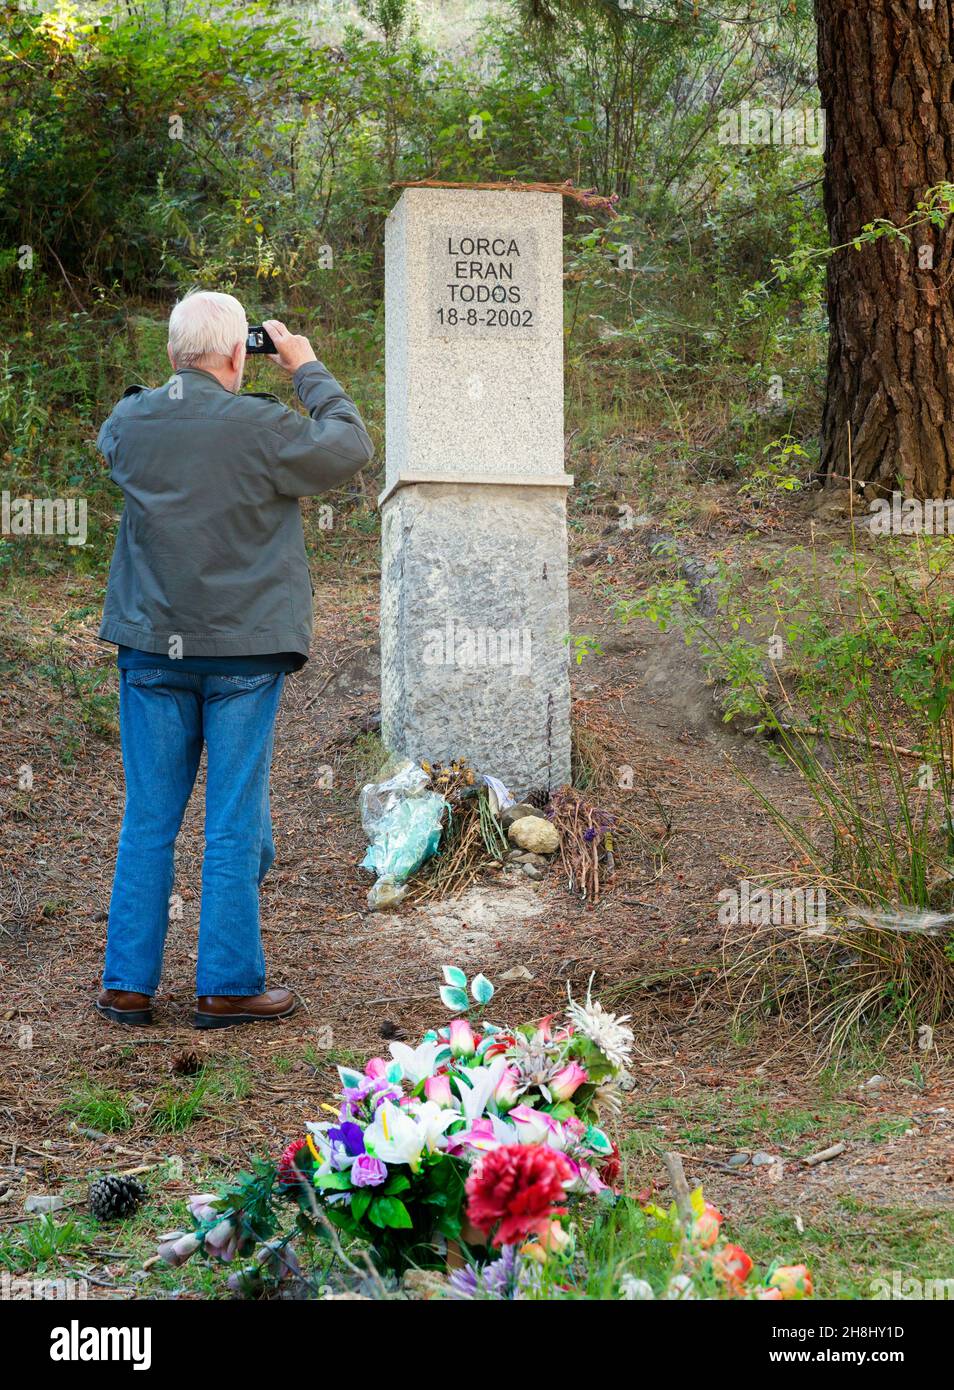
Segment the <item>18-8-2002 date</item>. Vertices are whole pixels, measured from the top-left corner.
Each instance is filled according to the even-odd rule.
[[[452,306],[438,308],[437,313],[438,322],[444,327],[467,326],[471,327],[478,326],[515,328],[524,327],[530,328],[534,326],[533,309],[500,308],[489,306],[482,310],[474,308],[460,309]]]

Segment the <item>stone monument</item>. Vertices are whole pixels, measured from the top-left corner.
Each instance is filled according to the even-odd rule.
[[[573,479],[563,471],[563,360],[562,197],[556,193],[407,188],[386,223],[386,486],[382,495],[382,735],[387,748],[413,758],[445,761],[461,756],[504,781],[518,798],[536,789],[554,789],[570,780],[566,496]]]

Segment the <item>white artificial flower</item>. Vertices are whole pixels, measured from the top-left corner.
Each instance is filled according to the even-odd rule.
[[[626,1026],[630,1016],[618,1016],[605,1010],[599,1001],[593,1001],[591,994],[593,975],[590,976],[585,1002],[581,1003],[574,1001],[568,987],[569,1008],[568,1015],[576,1031],[593,1043],[616,1069],[624,1069],[629,1060],[634,1042],[633,1030]]]
[[[655,1300],[655,1294],[649,1282],[626,1272],[620,1280],[620,1291],[619,1296],[621,1300],[631,1301],[638,1300]]]
[[[407,1164],[414,1172],[419,1168],[422,1154],[444,1146],[444,1130],[459,1118],[456,1111],[443,1108],[432,1102],[425,1102],[414,1107],[399,1107],[386,1100],[378,1108],[373,1122],[365,1131],[365,1149],[386,1164]]]
[[[690,1276],[683,1274],[675,1274],[670,1280],[664,1297],[668,1300],[694,1300],[696,1296]]]
[[[415,1049],[402,1042],[390,1042],[390,1051],[392,1058],[400,1064],[404,1076],[414,1088],[422,1080],[433,1075],[436,1069],[438,1054],[449,1051],[446,1041],[424,1041]]]
[[[464,1116],[471,1122],[483,1116],[501,1078],[508,1065],[507,1059],[501,1055],[485,1066],[470,1068],[458,1074],[461,1092],[460,1107]]]

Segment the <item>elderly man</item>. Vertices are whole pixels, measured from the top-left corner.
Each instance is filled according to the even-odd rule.
[[[127,792],[109,913],[103,988],[96,1006],[109,1020],[136,1025],[153,1022],[152,996],[159,983],[174,880],[174,846],[205,744],[207,751],[205,830],[194,1025],[222,1027],[284,1017],[296,1007],[288,989],[267,990],[259,923],[259,886],[274,858],[269,809],[269,776],[274,724],[285,674],[300,669],[308,657],[312,618],[312,595],[298,498],[336,487],[370,460],[373,448],[355,405],[319,360],[307,339],[270,320],[266,325],[277,352],[271,360],[290,374],[307,416],[267,394],[240,394],[249,328],[243,307],[230,295],[197,291],[178,303],[170,316],[168,354],[175,375],[160,388],[130,387],[101,429],[98,443],[126,500],[110,569],[100,638],[118,646],[121,742]]]

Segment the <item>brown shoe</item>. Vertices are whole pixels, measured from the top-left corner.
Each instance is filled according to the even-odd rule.
[[[104,989],[98,996],[95,1007],[99,1012],[112,1021],[129,1026],[139,1026],[153,1024],[153,1010],[150,996],[142,993]]]
[[[198,998],[193,1023],[195,1028],[222,1028],[238,1026],[259,1021],[269,1021],[287,1017],[296,1009],[296,1002],[291,992],[285,989],[276,989],[254,996],[203,996]]]

